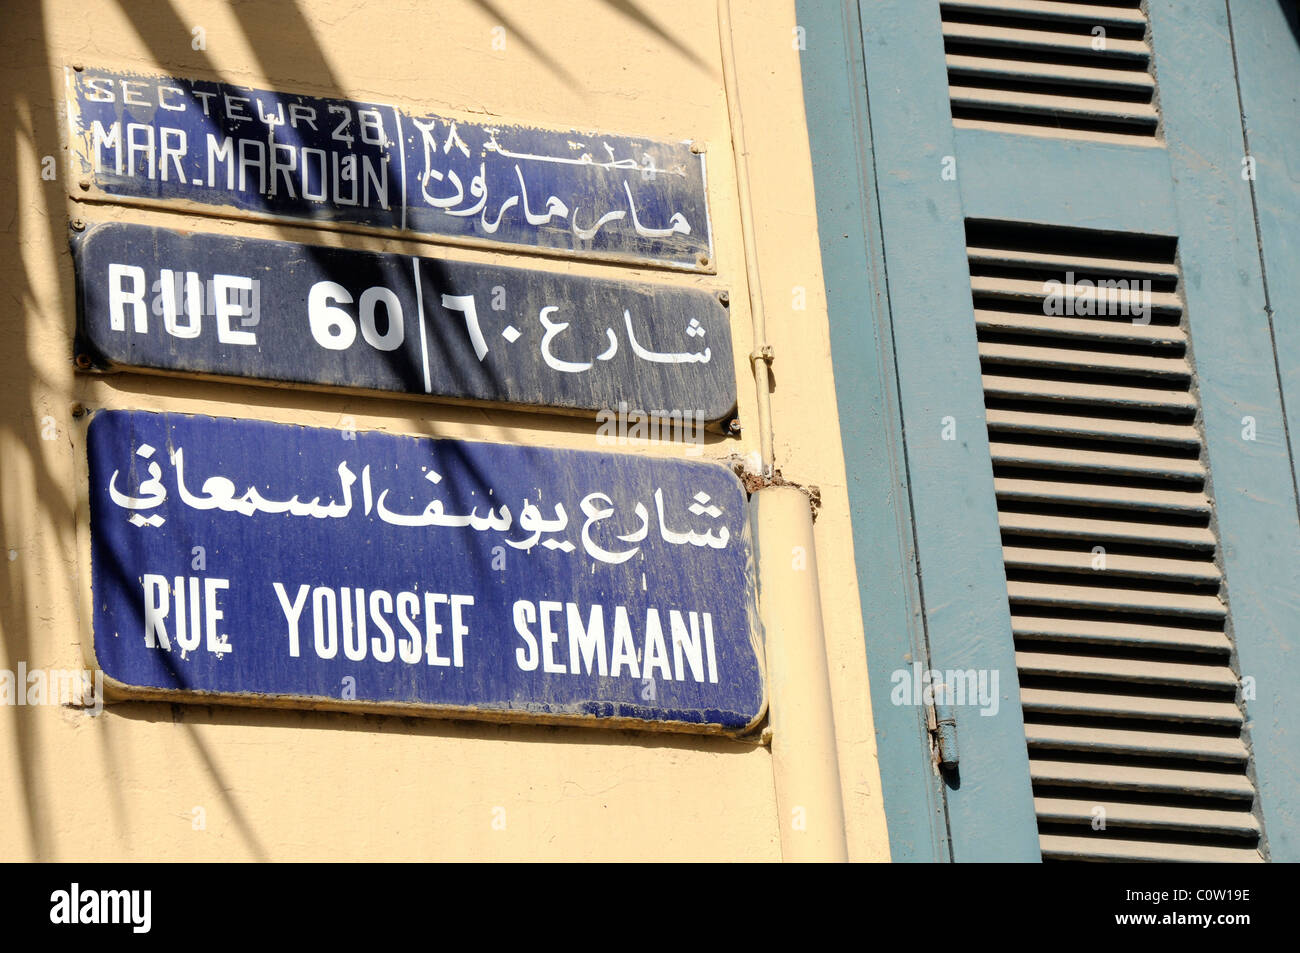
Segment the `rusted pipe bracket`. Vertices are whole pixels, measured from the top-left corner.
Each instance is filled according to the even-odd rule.
[[[747,493],[751,495],[764,487],[775,486],[787,486],[796,488],[808,497],[813,520],[816,521],[821,505],[821,495],[819,486],[808,484],[802,484],[785,478],[779,468],[766,476],[757,473],[749,466],[746,457],[733,453],[726,462],[741,480]]]

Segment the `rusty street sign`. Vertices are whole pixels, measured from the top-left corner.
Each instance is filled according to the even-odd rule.
[[[703,156],[691,144],[503,123],[483,123],[402,111],[386,105],[246,88],[224,83],[93,70],[66,71],[71,154],[81,198],[159,204],[225,214],[376,228],[492,246],[524,246],[572,255],[711,271],[713,255]]]

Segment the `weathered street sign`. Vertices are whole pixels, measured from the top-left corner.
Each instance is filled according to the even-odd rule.
[[[713,255],[703,158],[689,144],[409,114],[385,105],[252,89],[221,83],[84,69],[67,71],[71,155],[83,197],[204,207],[224,213],[390,229],[477,243],[537,247],[580,256],[604,257],[710,271]]]
[[[94,413],[87,432],[94,657],[110,684],[129,695],[380,709],[742,733],[760,719],[764,700],[746,498],[733,473],[713,463],[305,428],[262,422],[128,411]]]
[[[73,238],[80,312],[78,349],[100,367],[149,369],[331,387],[400,392],[497,404],[576,411],[627,407],[681,421],[683,430],[727,417],[737,402],[727,308],[710,291],[590,278],[535,270],[168,230],[141,225],[104,224]]]

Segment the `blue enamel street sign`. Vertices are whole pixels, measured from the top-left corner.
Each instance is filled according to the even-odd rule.
[[[535,247],[582,256],[604,257],[710,271],[713,256],[703,157],[687,144],[496,123],[486,124],[404,112],[385,105],[252,89],[221,83],[85,69],[67,71],[70,142],[76,176],[85,182],[81,197],[215,207],[226,213],[390,229],[478,243]]]
[[[569,412],[627,408],[661,416],[700,437],[703,424],[730,416],[737,399],[727,308],[708,290],[598,279],[534,270],[178,231],[132,224],[103,224],[73,238],[80,316],[78,350],[102,368],[138,368],[317,386],[386,391]]]
[[[111,685],[127,694],[327,707],[361,707],[470,716],[644,726],[738,733],[755,725],[765,707],[746,503],[740,483],[726,467],[706,462],[325,430],[252,421],[130,411],[102,411],[92,415],[87,432],[94,657]]]

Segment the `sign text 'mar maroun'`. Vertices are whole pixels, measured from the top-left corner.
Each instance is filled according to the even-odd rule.
[[[84,197],[216,207],[236,214],[396,230],[481,244],[520,246],[696,270],[713,270],[704,158],[687,143],[451,119],[439,115],[408,113],[386,105],[246,88],[225,83],[94,70],[67,71],[70,142],[76,176],[85,180]]]
[[[103,411],[93,414],[87,432],[94,659],[111,687],[135,695],[372,709],[743,733],[761,718],[766,703],[745,493],[733,472],[709,462],[363,433],[348,441],[343,432],[250,421],[128,411]]]

